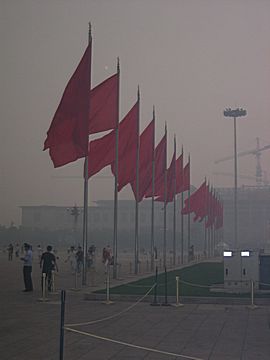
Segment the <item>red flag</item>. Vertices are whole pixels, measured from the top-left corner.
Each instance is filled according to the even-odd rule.
[[[89,178],[97,173],[107,166],[113,163],[115,159],[115,129],[108,134],[98,139],[91,141],[89,147],[89,157],[88,174],[88,178]]]
[[[182,210],[182,214],[188,214],[193,212],[197,213],[196,212],[200,207],[202,203],[203,199],[205,199],[206,184],[206,180],[195,192],[191,194],[191,196],[187,199],[185,201],[185,205],[183,209]]]
[[[115,157],[116,149],[116,130],[113,130],[108,134],[98,139],[94,140],[90,142],[89,151],[89,163],[88,176],[90,177],[98,172],[108,165],[112,165],[113,170],[114,168]],[[119,125],[119,140],[118,149],[119,165],[120,163],[121,159],[128,150],[129,146],[133,147],[135,128],[134,129],[135,124],[137,107],[137,103],[136,103]]]
[[[116,74],[110,77],[97,86],[91,90],[90,95],[90,107],[89,134],[96,133],[116,128],[118,119],[118,110],[119,82],[119,71]]]
[[[211,227],[214,225],[217,214],[216,210],[217,208],[217,199],[216,199],[214,191],[211,191],[209,194],[208,211],[208,219],[205,225],[206,228]]]
[[[44,144],[44,150],[49,149],[49,153],[55,167],[59,167],[74,161],[87,155],[88,148],[89,108],[90,74],[91,58],[91,44],[89,44],[77,68],[68,83],[66,87],[49,129],[47,133],[47,137]]]
[[[129,112],[119,126],[119,134],[118,157],[118,192],[126,185],[135,178],[136,174],[136,151],[138,144],[138,132],[139,110],[139,102],[138,100]],[[111,165],[112,172],[115,176],[115,163],[113,162]]]
[[[174,151],[174,153],[169,167],[167,170],[167,190],[166,203],[171,202],[173,201],[174,195],[174,189],[175,169],[176,161],[175,159],[176,155]],[[159,190],[160,193],[156,201],[164,201],[164,183],[165,182],[161,183]]]
[[[219,200],[218,202],[218,211],[216,220],[215,224],[215,228],[216,230],[222,228],[223,226],[223,205]]]
[[[157,146],[155,150],[155,191],[154,195],[159,194],[160,188],[164,182],[165,166],[164,167],[165,161],[166,150],[167,142],[167,138],[166,134],[165,134],[158,145]],[[152,172],[151,170],[149,178],[149,182],[147,190],[145,192],[145,197],[152,197]]]
[[[182,192],[182,183],[183,165],[183,151],[182,153],[176,160],[175,168],[176,174],[176,194],[178,194]]]
[[[136,200],[140,202],[142,200],[146,190],[149,184],[149,177],[152,171],[152,166],[154,142],[154,120],[152,120],[142,133],[140,136],[139,165],[139,194],[136,199],[136,179],[131,182],[131,186]]]
[[[188,162],[184,168],[183,170],[183,174],[181,186],[180,189],[182,190],[179,192],[183,192],[190,189],[190,162]]]
[[[195,212],[195,216],[193,220],[197,222],[198,218],[200,223],[208,214],[209,209],[208,208],[209,190],[209,185],[205,185],[207,186],[203,188],[200,199],[198,201],[198,205],[194,212]]]

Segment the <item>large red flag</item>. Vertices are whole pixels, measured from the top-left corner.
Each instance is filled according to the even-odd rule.
[[[149,177],[152,171],[153,150],[154,146],[154,120],[152,120],[142,133],[140,136],[139,153],[139,193],[136,198],[136,178],[131,182],[131,186],[136,200],[139,202],[142,200],[145,193],[145,191],[148,187],[149,183]]]
[[[166,134],[165,134],[157,146],[154,153],[155,165],[155,191],[154,195],[159,194],[159,190],[162,185],[162,180],[164,183],[165,163],[165,159],[167,142],[167,138]],[[145,191],[145,197],[152,197],[152,168],[149,175],[148,187]]]
[[[94,140],[90,142],[89,151],[89,163],[88,176],[90,177],[98,172],[108,165],[112,165],[113,170],[114,168],[115,157],[116,135],[116,130],[113,130],[108,134],[98,139]],[[119,165],[122,158],[128,150],[129,146],[133,147],[135,129],[136,123],[136,115],[138,104],[137,106],[137,102],[125,117],[119,124],[119,140],[118,149]]]
[[[119,77],[119,72],[110,77],[94,88],[90,92],[90,105],[89,134],[96,133],[117,128],[118,117]]]
[[[138,133],[139,109],[139,102],[138,100],[129,112],[119,126],[119,133],[118,156],[118,192],[126,185],[135,178],[136,174],[136,154],[138,143],[139,136]],[[111,165],[112,172],[115,176],[115,161]]]
[[[74,161],[87,155],[88,148],[89,108],[90,75],[91,57],[91,44],[89,44],[77,68],[68,83],[66,87],[49,129],[47,133],[47,137],[44,144],[44,150],[49,149],[49,153],[55,167],[59,167]]]

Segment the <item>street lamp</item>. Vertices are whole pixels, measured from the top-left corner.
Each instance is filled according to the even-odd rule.
[[[246,116],[247,112],[245,109],[239,108],[235,109],[227,108],[224,111],[224,116],[227,117],[232,117],[234,120],[234,245],[236,249],[238,245],[238,224],[237,193],[237,147],[236,126],[236,119],[237,117]]]
[[[74,207],[70,208],[67,208],[67,210],[74,219],[73,226],[73,232],[75,236],[77,236],[77,232],[78,218],[82,211],[80,208],[79,209],[75,203]]]

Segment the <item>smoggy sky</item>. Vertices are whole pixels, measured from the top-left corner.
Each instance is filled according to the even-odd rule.
[[[270,0],[32,0],[0,0],[1,77],[0,180],[0,224],[20,223],[20,205],[83,205],[82,159],[58,169],[54,169],[48,153],[42,151],[46,134],[67,82],[78,64],[88,42],[88,22],[92,22],[93,50],[92,87],[116,72],[116,58],[120,56],[121,74],[121,118],[136,101],[136,91],[139,84],[141,92],[141,130],[151,121],[153,103],[156,108],[156,144],[163,135],[165,120],[168,126],[168,162],[173,150],[173,134],[177,135],[178,155],[183,144],[186,162],[189,152],[191,156],[191,178],[194,185],[199,186],[206,176],[214,186],[233,186],[233,177],[217,175],[213,172],[233,172],[233,160],[215,165],[214,160],[233,154],[233,121],[223,116],[224,107],[242,107],[247,109],[248,116],[237,120],[238,151],[256,148],[256,137],[260,138],[262,147],[270,143]],[[101,199],[113,199],[114,182],[109,170],[105,170],[89,181],[89,201]],[[239,173],[255,177],[256,158],[250,155],[239,159]],[[261,153],[262,169],[269,172],[270,150]],[[127,186],[119,195],[119,199],[133,198]],[[255,185],[255,180],[240,179],[238,184]]]

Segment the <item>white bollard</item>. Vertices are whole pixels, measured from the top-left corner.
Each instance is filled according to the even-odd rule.
[[[176,304],[172,304],[176,307],[184,306],[184,304],[180,303],[179,298],[179,276],[176,276]]]
[[[74,283],[74,288],[72,288],[69,290],[75,291],[79,291],[80,289],[78,287],[78,272],[76,268],[74,276],[75,285]]]
[[[110,299],[110,267],[108,263],[107,267],[107,271],[106,284],[106,301],[102,303],[105,303],[107,305],[113,304],[113,303]]]
[[[46,297],[46,273],[42,273],[42,298],[39,298],[38,301],[42,302],[46,302],[50,300],[47,298]]]
[[[249,306],[248,307],[253,310],[254,309],[258,308],[258,306],[254,304],[254,282],[255,281],[251,280],[251,305]]]
[[[42,297],[44,301],[46,297],[46,273],[42,273]]]
[[[76,268],[75,273],[75,288],[77,291],[78,285],[78,273]]]
[[[51,292],[54,293],[55,293],[55,272],[56,271],[52,270],[51,283]]]

